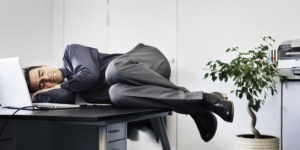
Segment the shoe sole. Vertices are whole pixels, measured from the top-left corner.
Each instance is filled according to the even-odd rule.
[[[233,122],[234,116],[234,105],[232,101],[229,101],[231,105],[231,118],[230,116],[231,119],[227,122]]]

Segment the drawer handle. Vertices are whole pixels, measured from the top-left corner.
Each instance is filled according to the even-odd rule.
[[[120,130],[109,130],[109,133],[113,133],[120,132]]]

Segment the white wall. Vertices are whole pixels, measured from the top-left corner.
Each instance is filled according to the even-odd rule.
[[[53,0],[2,0],[0,2],[0,58],[9,57],[20,57],[21,62],[23,66],[33,65],[38,64],[51,64],[53,61],[53,55],[52,51],[53,47]]]
[[[214,91],[220,91],[228,93],[230,99],[234,100],[235,108],[235,119],[233,124],[223,122],[219,117],[218,120],[219,126],[215,137],[211,142],[207,143],[202,142],[196,127],[192,120],[189,116],[179,115],[177,122],[178,123],[177,150],[183,150],[208,149],[213,150],[224,149],[229,150],[233,149],[233,139],[236,133],[250,133],[249,125],[250,121],[246,109],[246,101],[239,100],[229,93],[233,87],[231,83],[226,84],[203,79],[204,72],[206,71],[202,69],[209,60],[219,59],[227,61],[234,56],[225,54],[225,49],[230,47],[237,46],[244,49],[248,49],[252,48],[259,42],[259,38],[266,35],[270,35],[277,40],[276,46],[283,40],[299,38],[300,32],[299,28],[300,24],[300,11],[298,8],[300,1],[296,0],[266,0],[262,1],[256,0],[249,1],[229,0],[225,1],[217,0],[177,0],[177,14],[166,12],[166,9],[161,9],[162,5],[158,4],[161,8],[155,9],[158,16],[161,13],[175,15],[177,16],[177,29],[176,34],[171,33],[171,36],[176,36],[177,40],[176,44],[177,54],[175,61],[177,65],[177,83],[193,91],[202,90],[209,92]],[[73,0],[73,7],[69,7],[70,0],[0,0],[0,58],[15,56],[19,56],[24,66],[35,64],[51,64],[60,65],[65,44],[77,42],[76,40],[80,39],[79,43],[90,45],[102,49],[115,48],[107,40],[109,36],[108,29],[106,26],[107,21],[105,16],[108,12],[106,5],[107,0],[95,0],[87,1]],[[280,105],[279,96],[270,97],[258,114],[258,121],[257,126],[262,133],[280,136]],[[92,18],[76,18],[73,12],[78,12],[76,7],[81,7],[80,11]],[[174,38],[166,40],[160,36],[161,41],[174,43]],[[89,7],[85,5],[77,5],[85,1],[87,5],[94,4],[95,7]],[[81,28],[81,21],[90,28]],[[175,50],[166,48],[167,53]],[[117,27],[118,31],[122,25],[118,25]],[[172,5],[169,10],[173,10],[173,2]],[[170,31],[174,29],[174,25],[170,25],[172,26]],[[167,27],[164,23],[160,26]],[[127,27],[121,30],[129,30]],[[117,33],[112,34],[117,37]]]
[[[64,0],[63,17],[64,21],[63,22],[64,43],[65,47],[66,45],[75,43],[85,45],[96,48],[102,52],[107,52],[107,4],[106,0],[90,0],[86,1],[82,0]]]
[[[62,0],[50,0],[53,1],[54,8],[53,9],[53,53],[52,51],[53,57],[53,65],[57,67],[61,67],[62,65],[62,59],[64,52],[65,46],[66,48],[64,41],[65,37],[64,36],[64,6],[65,2]]]
[[[219,124],[215,138],[211,142],[207,143],[202,142],[198,133],[195,125],[190,117],[183,115],[178,116],[178,150],[194,150],[198,149],[211,150],[233,150],[233,141],[236,134],[245,133],[250,133],[250,118],[246,111],[246,99],[240,100],[230,93],[233,87],[231,83],[226,84],[218,82],[213,83],[211,80],[202,80],[206,70],[202,69],[208,61],[219,59],[225,61],[229,61],[232,55],[225,55],[225,49],[236,46],[247,50],[257,45],[260,40],[260,37],[269,35],[276,39],[276,48],[281,41],[289,39],[299,38],[300,32],[299,28],[300,24],[300,11],[298,7],[300,5],[300,1],[296,0],[266,0],[262,1],[258,0],[245,1],[237,0],[229,0],[225,1],[217,0],[178,0],[178,56],[178,69],[177,67],[178,84],[185,86],[194,91],[199,90],[203,90],[209,92],[216,91],[220,91],[228,93],[230,99],[234,101],[235,107],[235,116],[233,124],[227,123],[218,118],[218,124]],[[264,134],[270,134],[280,136],[280,96],[277,95],[268,99],[265,106],[259,111],[258,116],[257,128]]]

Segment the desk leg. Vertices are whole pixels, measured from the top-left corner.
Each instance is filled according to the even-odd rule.
[[[162,143],[163,150],[171,150],[167,135],[165,126],[164,121],[162,117],[157,117],[159,118],[151,119],[152,124],[154,124],[154,129],[157,130],[158,130],[160,139],[161,139],[161,143]]]

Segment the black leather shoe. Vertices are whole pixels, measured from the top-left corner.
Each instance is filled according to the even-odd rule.
[[[211,111],[218,115],[219,116],[225,121],[230,122],[232,122],[234,117],[234,106],[232,102],[225,99],[224,98],[221,94],[216,92],[214,93],[203,93],[203,101],[204,105],[203,108],[209,111]]]
[[[206,142],[210,141],[214,136],[216,132],[217,128],[217,121],[216,117],[210,112],[208,111],[204,111],[196,114],[191,114],[190,116],[192,117],[196,124],[200,134],[201,138]]]

